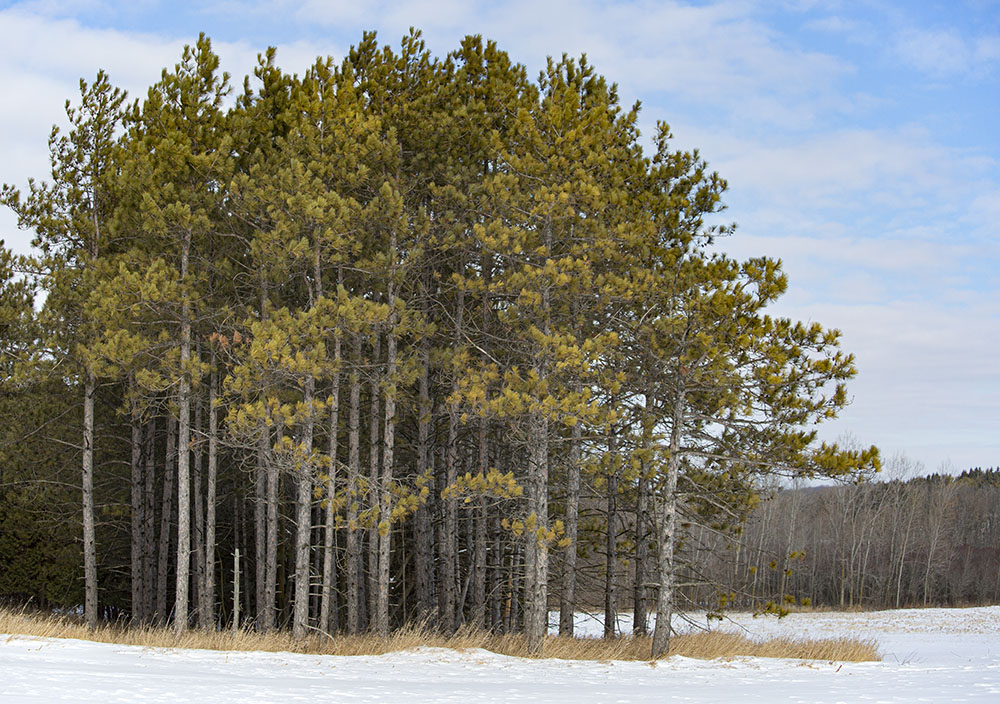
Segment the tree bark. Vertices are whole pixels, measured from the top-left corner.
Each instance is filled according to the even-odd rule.
[[[143,623],[150,623],[153,617],[155,606],[156,548],[155,533],[155,469],[156,465],[155,448],[156,423],[155,418],[151,418],[145,430],[145,472],[143,492],[144,515],[143,528],[143,584],[144,592],[142,596],[143,607],[141,619]]]
[[[547,605],[548,541],[544,533],[548,530],[548,420],[541,411],[535,411],[530,421],[529,434],[529,457],[527,482],[528,514],[525,536],[525,565],[524,630],[530,652],[541,653],[547,628]]]
[[[355,334],[353,342],[353,356],[355,365],[350,374],[349,383],[348,453],[347,502],[346,568],[347,574],[347,630],[349,634],[358,634],[360,623],[360,578],[359,571],[361,555],[359,542],[358,519],[358,507],[360,495],[360,475],[361,471],[360,450],[360,373],[358,367],[361,361],[361,342],[360,335]]]
[[[156,619],[158,623],[163,624],[167,621],[167,588],[173,501],[176,452],[176,422],[168,416],[165,460],[163,476],[161,511],[161,520],[159,536],[157,580],[157,608]]]
[[[94,399],[96,391],[96,380],[94,374],[88,369],[85,373],[84,400],[84,417],[82,479],[83,542],[85,589],[84,615],[87,628],[96,629],[98,618],[98,603],[94,499]]]
[[[384,416],[382,469],[378,494],[378,555],[377,592],[375,616],[375,630],[379,635],[387,636],[389,632],[389,601],[392,522],[391,487],[393,480],[393,466],[395,442],[396,383],[397,361],[397,341],[395,331],[395,296],[394,285],[390,280],[387,297],[390,313],[386,334],[386,379]],[[395,249],[393,236],[391,250]]]
[[[371,363],[369,433],[368,501],[370,509],[377,510],[379,503],[379,493],[381,469],[379,461],[381,440],[379,431],[380,425],[381,386],[378,372],[381,356],[381,336],[378,324],[374,328],[374,338]],[[366,586],[368,623],[376,615],[378,587],[377,583],[378,569],[378,518],[370,522],[368,532]]]
[[[646,575],[649,556],[648,539],[648,481],[646,475],[647,467],[644,461],[640,468],[640,475],[638,479],[635,536],[636,544],[633,601],[633,636],[643,636],[647,634],[648,628]]]
[[[617,578],[618,566],[617,551],[618,529],[618,509],[617,502],[619,471],[616,430],[612,427],[608,441],[608,451],[610,464],[607,477],[607,515],[605,593],[604,638],[616,637],[617,627]]]
[[[444,531],[441,542],[442,582],[443,601],[440,616],[441,626],[445,633],[452,633],[457,627],[458,590],[456,566],[458,529],[456,500],[452,498],[444,499]],[[453,401],[448,403],[448,431],[445,464],[445,489],[453,485],[457,479],[458,467],[458,439],[459,409],[457,403]],[[464,290],[460,289],[458,293],[454,339],[455,352],[457,351],[462,340],[465,303]],[[453,396],[458,390],[458,369],[452,369],[452,390]]]
[[[473,596],[472,625],[478,629],[484,628],[486,624],[487,538],[487,505],[485,496],[480,496],[476,501],[473,519],[474,546],[473,551],[473,575],[472,586]],[[484,417],[480,422],[479,435],[479,474],[485,478],[489,470],[488,461],[488,423]]]
[[[334,338],[334,361],[335,367],[332,380],[330,404],[331,410],[328,451],[330,463],[326,488],[327,501],[324,516],[324,532],[322,582],[322,594],[319,619],[319,628],[328,632],[335,632],[337,628],[336,582],[335,531],[335,510],[339,419],[341,347],[341,337],[338,329]]]
[[[414,514],[415,545],[414,558],[415,584],[418,620],[422,621],[430,617],[433,610],[433,530],[431,520],[432,503],[422,502]],[[433,451],[430,445],[430,434],[432,407],[429,392],[429,346],[426,336],[421,340],[417,434],[417,475],[422,478],[427,476],[429,469],[429,460]]]
[[[254,520],[255,546],[255,589],[256,623],[258,630],[265,632],[273,628],[273,616],[270,612],[273,608],[273,599],[270,603],[267,597],[267,585],[268,581],[267,564],[267,450],[269,432],[265,423],[261,420],[256,451]]]
[[[574,618],[576,607],[576,576],[579,504],[580,496],[580,471],[582,459],[582,427],[579,422],[572,427],[569,454],[569,465],[567,471],[567,490],[565,524],[565,534],[569,544],[565,550],[560,611],[559,634],[563,636],[574,636]]]
[[[178,433],[178,485],[177,489],[178,529],[174,629],[176,634],[183,634],[188,629],[188,606],[191,546],[190,505],[190,422],[191,380],[188,368],[191,355],[191,313],[189,298],[184,294],[181,313],[180,378],[177,400],[179,408]],[[182,239],[181,266],[181,281],[187,284],[191,239],[191,231],[185,230]]]
[[[204,591],[205,581],[205,517],[203,487],[204,474],[203,449],[204,426],[203,405],[200,398],[195,398],[194,435],[200,436],[192,442],[194,457],[192,479],[193,506],[194,510],[193,551],[195,567],[193,585],[198,627],[207,628],[207,595]]]
[[[137,624],[143,620],[144,575],[142,554],[143,548],[144,504],[143,499],[142,453],[143,449],[142,428],[137,414],[133,411],[130,415],[131,437],[130,482],[130,560],[132,621]]]
[[[653,500],[657,532],[657,579],[659,586],[657,601],[657,616],[654,630],[651,657],[656,658],[669,654],[674,593],[674,555],[676,539],[677,486],[681,460],[680,443],[683,427],[683,412],[685,404],[685,392],[682,386],[674,400],[669,451],[666,466],[666,474],[661,494],[654,493]]]
[[[214,351],[212,357],[212,370],[209,378],[208,417],[208,447],[205,526],[204,543],[205,564],[202,591],[205,601],[203,613],[205,620],[200,624],[202,628],[216,628],[215,562],[216,540],[216,512],[218,461],[218,418],[215,407],[217,395],[218,373],[215,367]]]
[[[279,544],[278,537],[279,521],[278,514],[279,492],[279,469],[271,447],[270,435],[268,431],[263,437],[266,465],[266,523],[265,578],[264,600],[265,606],[265,630],[274,630],[277,611],[278,553]],[[279,422],[276,432],[276,440],[280,440],[281,427]]]
[[[301,454],[296,463],[298,467],[297,478],[295,553],[295,577],[293,623],[293,639],[298,641],[304,639],[308,632],[309,620],[310,552],[312,496],[314,485],[311,459],[313,442],[313,410],[315,379],[310,375],[304,382],[303,404],[306,408],[307,417],[302,426],[299,450]]]

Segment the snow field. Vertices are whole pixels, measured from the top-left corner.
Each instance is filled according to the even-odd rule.
[[[102,704],[145,702],[195,702],[202,704],[249,702],[409,702],[555,702],[606,704],[636,702],[1000,702],[1000,606],[970,609],[933,609],[859,613],[795,613],[780,621],[739,614],[717,627],[741,630],[752,636],[838,637],[848,635],[878,640],[885,660],[880,663],[843,663],[745,658],[709,662],[676,657],[658,663],[528,660],[503,656],[479,650],[463,652],[426,648],[381,656],[361,657],[158,649],[0,635],[0,702],[11,704],[54,702],[96,702]],[[599,622],[580,617],[581,631],[599,630]]]

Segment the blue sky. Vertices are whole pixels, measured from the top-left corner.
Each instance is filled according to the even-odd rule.
[[[443,56],[466,34],[484,34],[536,73],[548,55],[585,53],[601,73],[619,85],[624,103],[642,100],[645,134],[661,119],[671,124],[678,147],[697,148],[730,184],[725,217],[740,227],[721,247],[738,257],[764,254],[783,259],[791,289],[774,312],[839,328],[846,348],[857,355],[860,374],[851,386],[852,406],[822,433],[832,440],[844,434],[923,463],[926,470],[1000,465],[1000,46],[1000,0],[818,2],[810,0],[731,0],[688,2],[559,0],[367,2],[249,2],[218,0],[178,6],[157,0],[0,2],[0,181],[23,185],[28,176],[46,177],[48,128],[63,119],[62,103],[75,95],[79,77],[91,79],[100,67],[135,97],[178,59],[182,47],[205,31],[239,85],[260,50],[275,44],[282,67],[299,73],[319,55],[339,57],[370,28],[394,45],[411,25],[422,29],[430,50]],[[11,216],[0,213],[0,239],[25,252],[29,235],[16,232]]]

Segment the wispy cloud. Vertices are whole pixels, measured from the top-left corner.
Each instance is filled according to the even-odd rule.
[[[892,46],[894,53],[899,60],[935,79],[966,76],[981,77],[996,70],[1000,61],[1000,34],[974,37],[968,37],[954,29],[934,29],[908,28],[898,32],[894,38]]]

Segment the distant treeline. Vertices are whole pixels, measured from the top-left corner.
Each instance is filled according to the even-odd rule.
[[[739,603],[748,605],[783,593],[823,606],[881,608],[935,605],[952,606],[1000,602],[1000,468],[974,468],[957,476],[936,474],[903,480],[873,481],[850,485],[784,489],[762,503],[747,523],[741,545],[729,545],[729,559],[721,559],[727,550],[703,550],[705,571],[719,582],[725,573],[742,580],[746,591],[735,596]],[[712,591],[693,589],[689,592],[695,602],[710,599]]]

